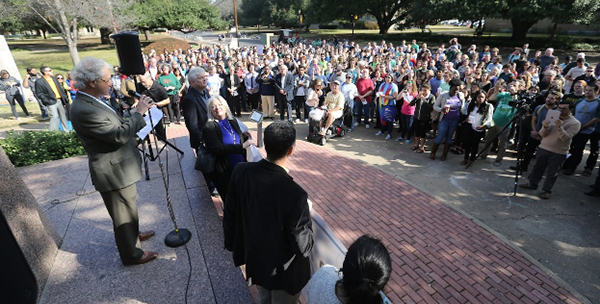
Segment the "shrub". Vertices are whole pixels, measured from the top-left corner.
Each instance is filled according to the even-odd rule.
[[[144,54],[149,54],[153,48],[157,54],[162,54],[165,48],[170,52],[175,51],[173,50],[179,49],[186,50],[190,48],[190,44],[185,41],[179,39],[173,38],[165,38],[154,42],[148,45],[144,48]]]
[[[379,27],[377,23],[375,22],[367,21],[366,23],[365,21],[365,25],[364,23],[366,29],[377,30],[379,29]]]
[[[81,155],[85,154],[85,150],[75,132],[41,131],[30,131],[22,132],[8,131],[6,139],[0,140],[0,144],[11,161],[17,167],[26,166],[39,163]]]
[[[581,43],[576,43],[572,44],[572,49],[575,51],[595,51],[599,49],[600,49],[600,45],[599,44]]]

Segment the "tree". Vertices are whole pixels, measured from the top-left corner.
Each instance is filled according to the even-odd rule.
[[[105,27],[110,23],[112,28],[117,28],[117,25],[124,27],[133,19],[130,15],[125,15],[132,3],[130,0],[96,0],[92,2],[77,0],[3,0],[3,3],[9,3],[14,7],[15,16],[22,20],[36,20],[36,22],[45,24],[56,32],[61,34],[61,36],[67,45],[72,61],[75,66],[79,61],[79,56],[77,48],[78,36],[78,28],[84,22],[92,26],[99,27]]]
[[[140,28],[144,29],[163,28],[187,31],[191,30],[222,29],[227,26],[227,22],[221,19],[221,14],[219,10],[216,6],[210,4],[205,0],[172,0],[168,1],[160,0],[146,0],[136,4],[135,9],[139,19],[136,25]]]
[[[244,0],[240,8],[240,23],[246,25],[254,25],[258,24],[263,25],[270,25],[272,24],[281,27],[285,27],[297,25],[299,24],[299,16],[298,12],[304,12],[307,10],[308,0],[264,0]]]
[[[551,33],[549,41],[549,45],[552,45],[557,31],[558,24],[562,23],[585,24],[589,25],[595,23],[597,17],[600,9],[600,2],[596,0],[554,0],[550,1],[548,0],[547,5],[549,10],[551,10],[551,15],[550,17],[554,24]]]
[[[355,15],[361,16],[365,14],[370,14],[376,18],[380,34],[386,34],[391,26],[404,20],[409,16],[409,12],[413,5],[413,0],[372,0],[368,1],[356,0],[335,0],[329,1],[315,0],[311,0],[309,5],[310,19],[320,19],[322,23],[339,19],[344,20],[348,20]]]

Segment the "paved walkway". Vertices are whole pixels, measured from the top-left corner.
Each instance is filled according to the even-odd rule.
[[[315,208],[347,248],[360,235],[368,233],[381,238],[391,252],[394,270],[386,291],[387,296],[396,303],[583,303],[570,292],[518,252],[468,218],[429,195],[406,183],[361,162],[345,157],[316,145],[299,140],[289,166],[292,177],[307,190]],[[169,138],[187,136],[187,131],[182,128],[169,128]]]

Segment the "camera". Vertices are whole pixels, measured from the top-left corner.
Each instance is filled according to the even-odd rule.
[[[539,96],[539,94],[533,94],[527,91],[523,91],[515,94],[517,96],[516,100],[513,100],[508,103],[511,106],[516,108],[521,112],[527,112],[532,113],[531,105],[534,103]]]

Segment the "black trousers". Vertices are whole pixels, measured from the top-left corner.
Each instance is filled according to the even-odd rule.
[[[233,96],[229,94],[228,93],[228,97],[227,101],[231,111],[234,116],[241,116],[241,96],[238,94],[237,96]]]
[[[585,149],[585,145],[590,138],[591,134],[578,133],[572,138],[571,147],[569,153],[572,155],[566,159],[563,165],[563,169],[568,170],[576,170],[583,157],[583,153]]]
[[[246,95],[249,102],[252,110],[257,110],[258,108],[260,98],[260,94],[258,93],[254,93],[256,94],[248,94]]]
[[[471,123],[463,123],[464,128],[463,131],[464,133],[462,146],[464,149],[464,160],[469,160],[474,161],[476,156],[479,149],[479,144],[485,133],[484,131],[480,132],[473,130]]]
[[[291,103],[287,101],[287,97],[286,96],[281,94],[277,94],[276,96],[278,104],[279,114],[280,112],[280,118],[281,120],[285,120],[286,111],[288,112],[287,114],[288,120],[291,119]]]
[[[295,96],[292,104],[292,108],[295,109],[296,113],[296,117],[299,119],[302,119],[301,112],[301,108],[303,108],[306,100],[306,96]],[[307,119],[308,117],[308,113],[305,113],[304,118]]]

